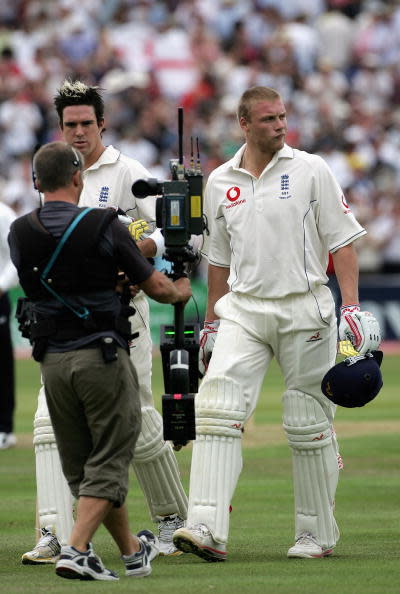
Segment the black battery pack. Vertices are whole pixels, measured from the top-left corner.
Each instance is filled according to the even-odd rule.
[[[167,394],[162,396],[162,409],[163,423],[164,439],[178,443],[183,444],[195,439],[195,409],[194,402],[195,394]]]

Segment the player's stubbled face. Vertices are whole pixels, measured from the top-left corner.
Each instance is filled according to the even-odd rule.
[[[247,144],[264,153],[273,154],[277,151],[283,148],[287,131],[287,123],[285,106],[280,98],[273,101],[261,100],[252,102],[250,113],[250,117],[246,122],[244,126]]]

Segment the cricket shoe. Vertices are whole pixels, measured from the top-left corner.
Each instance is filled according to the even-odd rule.
[[[188,528],[190,527],[184,527],[177,530],[173,536],[173,543],[178,549],[185,553],[192,553],[210,562],[219,561],[224,561],[227,557],[226,544],[215,541],[209,529],[203,524],[199,524]]]
[[[323,548],[318,544],[316,540],[311,533],[303,533],[296,541],[294,546],[289,549],[287,555],[290,558],[320,558],[328,556],[332,554],[334,548]]]
[[[117,574],[110,570],[105,568],[100,558],[95,553],[90,543],[86,552],[79,551],[72,546],[63,546],[61,549],[60,557],[56,564],[56,574],[61,577],[69,579],[90,580],[113,581],[119,580]]]
[[[157,538],[151,531],[143,530],[137,534],[142,548],[137,552],[128,556],[124,555],[120,557],[124,562],[126,570],[125,573],[126,576],[142,577],[148,576],[152,571],[151,562],[159,553],[159,543]]]
[[[57,538],[47,527],[41,529],[41,537],[34,548],[22,555],[22,564],[34,565],[39,564],[54,564],[58,560],[61,548],[60,544]]]
[[[13,433],[9,432],[10,433],[4,432],[0,432],[0,450],[4,450],[9,448],[15,446],[17,442],[16,437]]]
[[[160,555],[165,556],[177,556],[182,554],[182,551],[177,549],[173,542],[173,535],[176,530],[184,526],[184,520],[177,515],[179,514],[172,514],[167,516],[158,516],[158,529],[159,533],[158,537],[160,550]]]

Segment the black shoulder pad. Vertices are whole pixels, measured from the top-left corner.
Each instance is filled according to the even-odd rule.
[[[100,237],[113,219],[117,217],[117,212],[111,208],[93,208],[80,220],[77,226],[73,231],[65,244],[65,248],[69,251],[75,252],[76,257],[82,257],[89,253],[98,243]],[[81,208],[80,213],[85,209]]]
[[[30,230],[33,229],[47,235],[51,235],[49,233],[41,223],[39,219],[38,214],[40,212],[40,208],[33,211],[22,216],[18,218],[14,221],[13,225],[17,233],[23,235]]]

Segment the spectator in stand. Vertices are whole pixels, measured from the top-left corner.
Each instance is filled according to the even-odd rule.
[[[226,106],[236,101],[245,88],[256,84],[278,88],[288,108],[295,147],[312,152],[318,151],[321,139],[329,136],[340,154],[346,150],[336,142],[336,130],[358,130],[357,151],[363,159],[363,176],[372,183],[392,191],[397,190],[399,170],[397,155],[400,147],[399,116],[400,77],[398,65],[400,56],[400,7],[396,0],[360,2],[356,0],[256,0],[201,0],[162,3],[146,0],[138,2],[127,0],[58,0],[42,2],[17,0],[12,4],[0,8],[1,50],[7,48],[0,61],[0,139],[3,149],[0,159],[0,181],[8,183],[15,177],[14,166],[20,152],[33,151],[32,139],[39,134],[41,143],[59,138],[58,124],[51,112],[51,99],[64,78],[84,78],[89,83],[110,89],[109,102],[116,109],[111,109],[106,136],[116,145],[135,120],[138,135],[155,147],[157,163],[168,172],[168,160],[177,153],[176,107],[184,102],[186,129],[200,138],[202,159],[208,175],[208,163],[218,163],[232,156],[237,148],[232,119]],[[16,89],[25,81],[33,81],[42,91],[42,97],[28,93],[21,104]],[[108,84],[108,77],[116,74],[125,81],[124,87]],[[77,25],[82,28],[73,45],[64,43],[75,35]],[[302,34],[311,31],[312,38]],[[17,128],[25,121],[21,132]]]

